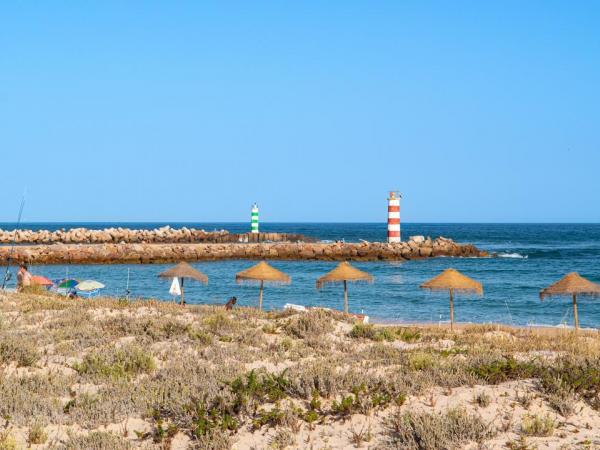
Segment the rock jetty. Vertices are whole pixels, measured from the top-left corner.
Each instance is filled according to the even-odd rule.
[[[107,228],[102,230],[83,228],[61,229],[56,231],[42,230],[0,230],[0,244],[8,244],[12,243],[21,244],[91,244],[114,243],[213,243],[238,242],[287,241],[293,242],[302,241],[306,242],[313,240],[300,234],[282,233],[251,233],[233,234],[225,230],[213,231],[183,227],[178,229],[166,226],[152,229]]]
[[[18,245],[13,247],[0,245],[0,264],[6,264],[10,257],[15,262],[25,262],[31,264],[80,264],[157,263],[236,259],[315,260],[337,261],[342,260],[369,261],[383,260],[398,261],[442,256],[459,257],[485,257],[489,254],[469,244],[458,244],[450,239],[441,237],[436,239],[415,237],[406,242],[392,244],[376,242],[345,243],[299,242],[271,242],[249,243],[230,242],[222,243],[177,243],[161,244],[122,243],[84,244]]]

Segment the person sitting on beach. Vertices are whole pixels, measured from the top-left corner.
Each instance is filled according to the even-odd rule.
[[[228,310],[232,310],[237,301],[237,298],[234,296],[230,298],[225,305],[225,309]]]
[[[31,279],[32,277],[28,270],[27,266],[25,264],[21,264],[17,273],[17,292],[21,292],[26,287],[31,286]]]

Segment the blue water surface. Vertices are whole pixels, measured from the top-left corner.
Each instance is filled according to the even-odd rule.
[[[443,293],[431,293],[418,288],[421,283],[449,267],[453,267],[482,282],[485,290],[484,297],[457,295],[455,317],[459,322],[497,322],[522,325],[532,324],[555,325],[572,322],[571,299],[555,298],[540,302],[538,291],[570,271],[577,271],[594,282],[600,282],[600,224],[415,224],[402,224],[403,239],[411,235],[444,236],[465,243],[472,243],[485,250],[498,253],[498,258],[441,258],[404,262],[356,262],[356,266],[373,274],[376,281],[372,284],[356,284],[349,286],[351,312],[364,312],[377,321],[418,322],[448,321],[448,296]],[[32,272],[54,278],[70,276],[80,279],[97,279],[106,285],[105,294],[123,296],[128,284],[133,297],[173,300],[169,293],[169,281],[158,279],[156,275],[169,265],[72,265],[68,266],[33,266]],[[342,308],[342,286],[328,286],[319,291],[315,288],[315,280],[336,265],[332,262],[306,261],[273,261],[273,265],[291,275],[293,283],[282,286],[268,286],[265,291],[265,308],[281,308],[285,303]],[[252,265],[252,261],[235,261],[201,262],[192,264],[210,277],[208,287],[190,281],[186,285],[186,295],[188,303],[224,303],[229,296],[236,295],[241,305],[256,305],[258,287],[235,284],[234,274]],[[321,240],[384,241],[386,234],[386,223],[263,223],[260,230],[301,233]],[[21,228],[54,229],[75,227],[102,228],[113,226],[137,228],[156,228],[167,223],[35,223],[21,224]],[[600,327],[600,299],[578,299],[581,326],[586,327]],[[209,230],[226,229],[232,232],[248,232],[249,223],[168,223],[173,227],[185,226]],[[14,228],[15,224],[0,224],[0,228],[8,230]]]

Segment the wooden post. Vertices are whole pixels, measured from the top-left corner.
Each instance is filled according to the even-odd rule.
[[[451,331],[453,331],[454,315],[453,293],[453,289],[450,289],[450,317],[451,327]]]
[[[181,279],[180,284],[181,295],[180,304],[183,305],[185,304],[184,299],[184,278],[182,277],[181,276],[180,281]]]
[[[262,310],[263,298],[263,292],[264,282],[262,279],[261,281],[259,295],[259,310]]]
[[[576,294],[573,294],[573,305],[574,321],[576,332],[579,328],[579,325],[578,314],[576,298]]]
[[[349,311],[348,302],[348,297],[347,280],[344,280],[344,311],[347,315]]]

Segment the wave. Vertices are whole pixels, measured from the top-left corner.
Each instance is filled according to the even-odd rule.
[[[528,259],[528,255],[522,255],[519,253],[515,253],[498,253],[497,257],[504,258],[523,259]]]

